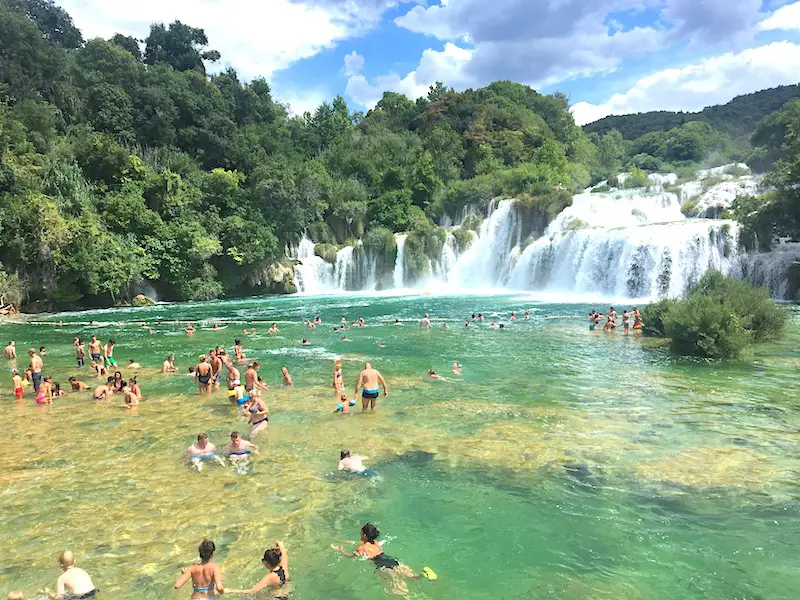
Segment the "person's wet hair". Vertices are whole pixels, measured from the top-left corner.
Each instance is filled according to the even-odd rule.
[[[75,382],[77,381],[75,377],[69,377],[68,381],[71,382]]]
[[[262,560],[272,569],[273,569],[280,565],[282,554],[281,550],[276,547],[275,548],[271,548],[265,551]]]
[[[241,434],[237,431],[235,431],[230,434],[231,439],[236,439],[241,437]]]
[[[342,460],[346,458],[350,457],[350,451],[346,449],[342,449],[340,453],[340,457]]]
[[[198,442],[202,440],[203,439],[207,439],[208,437],[208,435],[204,432],[198,433],[197,440]]]
[[[199,554],[202,561],[206,562],[210,560],[215,551],[215,545],[213,541],[204,538],[199,547]]]
[[[374,543],[379,536],[379,530],[375,526],[370,523],[366,523],[361,530],[361,534],[365,537],[368,542]]]
[[[107,383],[113,383],[115,379],[114,378],[113,376],[109,376],[108,378],[107,376]]]
[[[235,339],[235,345],[241,345],[241,340],[237,339]]]

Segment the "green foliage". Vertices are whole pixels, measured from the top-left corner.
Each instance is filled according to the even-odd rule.
[[[469,248],[475,239],[475,233],[470,229],[462,227],[450,229],[450,233],[455,237],[459,252],[464,252],[469,249]]]
[[[628,175],[625,179],[624,183],[622,187],[626,189],[632,189],[645,187],[649,186],[650,183],[646,173],[634,165],[628,173]]]
[[[715,271],[709,271],[683,300],[666,299],[645,307],[642,314],[647,330],[670,338],[670,349],[674,354],[714,358],[736,358],[751,344],[760,343],[780,337],[784,331],[789,319],[789,313],[771,299],[766,289],[756,288],[732,276],[725,276]]]
[[[338,247],[332,244],[320,243],[315,245],[315,254],[324,260],[329,263],[335,263],[338,251]]]

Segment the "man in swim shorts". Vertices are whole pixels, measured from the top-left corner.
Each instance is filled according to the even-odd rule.
[[[13,360],[17,358],[15,343],[14,341],[10,341],[8,346],[4,350],[4,354],[5,358],[9,360]]]
[[[34,391],[38,392],[40,386],[42,381],[42,376],[43,362],[40,357],[36,355],[36,351],[34,348],[30,348],[28,352],[30,359],[30,369]]]
[[[56,594],[48,593],[49,598],[60,599],[83,600],[93,598],[97,595],[97,590],[94,585],[91,578],[86,571],[75,566],[75,559],[72,551],[64,551],[59,557],[59,565],[64,572],[58,579],[56,585]]]
[[[198,472],[202,470],[204,461],[213,460],[224,466],[224,461],[216,453],[216,449],[215,445],[209,442],[207,433],[199,433],[197,436],[197,442],[187,448],[187,453],[193,465],[197,468]]]
[[[95,361],[99,361],[102,356],[102,344],[97,339],[95,335],[92,335],[90,342],[88,345],[91,359]]]
[[[380,372],[374,369],[370,363],[366,363],[364,369],[361,373],[358,380],[355,393],[354,400],[356,399],[359,391],[363,388],[362,395],[362,410],[370,409],[374,411],[376,407],[377,399],[380,393],[379,382],[383,387],[383,394],[385,398],[388,394],[387,384]]]
[[[107,366],[116,368],[117,364],[115,358],[114,360],[113,353],[115,344],[115,340],[110,339],[104,348],[104,360]]]
[[[245,385],[245,390],[248,394],[255,389],[257,382],[258,373],[257,373],[260,366],[260,363],[256,361],[251,364],[246,371],[244,376],[245,380],[244,387]]]
[[[216,350],[216,349],[209,351],[210,358],[210,362],[212,369],[212,376],[213,386],[215,390],[219,390],[222,375],[223,363]]]
[[[246,460],[249,455],[258,453],[258,449],[257,446],[246,440],[244,440],[239,432],[235,431],[231,433],[231,442],[223,448],[223,454],[227,455],[232,463]]]

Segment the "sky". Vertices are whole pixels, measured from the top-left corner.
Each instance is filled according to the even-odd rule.
[[[208,68],[213,72],[233,66],[243,80],[266,77],[277,99],[288,104],[299,115],[341,94],[353,111],[373,108],[386,90],[402,93],[413,99],[423,96],[437,80],[457,90],[481,87],[501,78],[521,82],[547,94],[560,91],[568,95],[576,121],[583,125],[608,115],[657,110],[696,111],[757,90],[800,82],[800,1],[782,0],[139,0],[133,3],[111,0],[56,0],[72,17],[87,39],[121,33],[144,39],[152,22],[180,21],[205,30],[211,47],[222,53],[222,60]]]

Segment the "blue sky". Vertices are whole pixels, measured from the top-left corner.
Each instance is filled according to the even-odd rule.
[[[141,0],[131,3],[102,0],[55,0],[70,12],[86,37],[109,37],[116,32],[145,38],[151,22],[180,20],[206,30],[211,47],[222,52],[223,60],[211,69],[234,66],[245,80],[262,75],[269,80],[277,97],[299,114],[341,93],[353,110],[369,110],[388,89],[416,98],[424,93],[436,80],[458,89],[483,86],[497,79],[510,79],[531,85],[545,94],[559,90],[569,94],[577,122],[586,123],[606,115],[651,110],[698,110],[759,89],[800,82],[800,1],[782,0]]]

